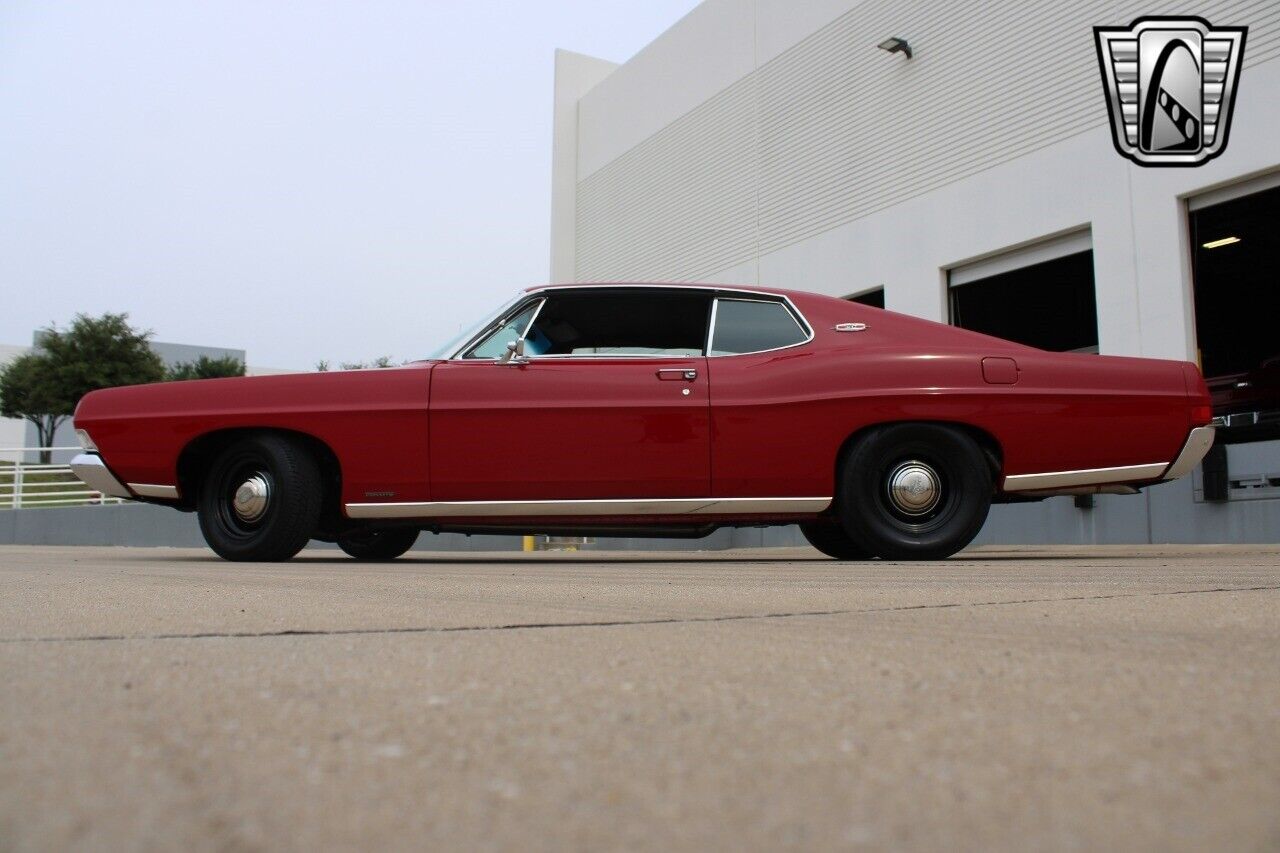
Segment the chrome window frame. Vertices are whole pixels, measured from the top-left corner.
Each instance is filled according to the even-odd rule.
[[[624,354],[600,353],[569,353],[534,355],[526,356],[530,360],[558,360],[573,359],[596,360],[640,360],[644,361],[661,360],[685,360],[704,357],[703,352],[693,355],[683,355],[659,353],[649,354],[628,353]]]
[[[751,292],[754,297],[726,296],[715,296],[711,320],[704,352],[708,358],[722,358],[765,353],[784,350],[805,345],[812,341],[815,336],[812,327],[790,300],[786,296]],[[714,353],[712,349],[718,316],[718,307],[722,299],[727,301],[769,303],[782,305],[804,336],[802,340],[795,343],[782,346],[736,353]]]
[[[501,359],[501,356],[478,358],[467,358],[466,353],[485,342],[491,334],[496,332],[510,319],[516,317],[536,300],[532,299],[518,299],[510,304],[510,310],[503,310],[498,318],[483,325],[482,330],[473,336],[459,349],[445,359],[473,362],[495,362]],[[531,316],[517,339],[523,340],[548,299],[543,296],[536,298],[537,304]]]
[[[439,360],[484,363],[497,363],[497,358],[477,359],[464,359],[463,354],[476,345],[488,334],[508,318],[521,311],[528,301],[539,299],[543,305],[551,294],[560,291],[584,290],[616,291],[633,289],[700,292],[710,294],[712,303],[708,323],[707,335],[701,355],[691,356],[664,355],[566,354],[532,355],[527,357],[529,361],[574,359],[593,360],[607,359],[652,361],[661,359],[674,360],[711,357],[726,358],[785,350],[806,345],[816,338],[812,326],[787,294],[711,285],[702,286],[650,284],[586,284],[548,285],[528,291],[525,298],[517,297],[502,307],[491,320],[481,325],[479,331]],[[717,318],[718,303],[721,297],[740,301],[779,302],[786,308],[806,335],[804,339],[794,344],[764,350],[711,356],[710,349]],[[526,336],[541,310],[541,303],[525,329]]]

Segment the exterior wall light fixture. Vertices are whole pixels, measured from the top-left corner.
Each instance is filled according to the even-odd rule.
[[[890,53],[904,53],[907,59],[911,59],[914,53],[906,40],[898,37],[891,37],[878,44],[877,47]]]

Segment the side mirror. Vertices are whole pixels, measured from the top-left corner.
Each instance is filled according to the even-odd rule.
[[[520,365],[528,363],[528,359],[525,355],[525,339],[521,338],[507,343],[507,352],[499,359],[499,363],[505,364]]]

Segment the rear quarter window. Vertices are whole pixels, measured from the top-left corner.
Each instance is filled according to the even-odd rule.
[[[732,299],[718,299],[710,355],[733,355],[776,349],[803,343],[808,336],[791,311],[782,302]]]

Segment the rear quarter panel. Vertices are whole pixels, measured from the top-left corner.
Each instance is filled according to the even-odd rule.
[[[816,339],[807,345],[771,353],[709,358],[713,420],[713,485],[716,496],[832,495],[838,452],[851,435],[876,424],[903,421],[928,421],[969,425],[990,435],[1000,445],[1003,475],[1113,467],[1172,461],[1188,431],[1188,391],[1182,362],[1046,352],[914,318],[829,299],[792,294],[814,329]],[[981,359],[988,356],[1013,357],[1019,369],[1016,385],[990,385],[983,379]],[[865,331],[838,332],[832,327],[843,322],[866,322]]]

